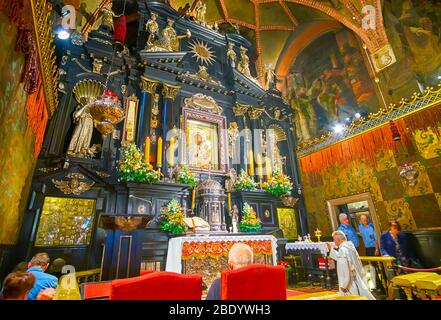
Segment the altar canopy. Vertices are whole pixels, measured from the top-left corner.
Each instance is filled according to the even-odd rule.
[[[235,236],[221,235],[219,236],[208,236],[180,237],[170,239],[168,249],[166,265],[166,271],[188,274],[202,274],[204,283],[209,287],[215,278],[219,276],[220,272],[228,269],[228,253],[233,244],[241,242],[247,244],[253,249],[254,255],[254,263],[277,265],[277,240],[274,236],[268,235],[239,235]]]

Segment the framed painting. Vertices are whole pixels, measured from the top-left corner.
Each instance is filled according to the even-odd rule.
[[[188,108],[183,108],[183,142],[181,145],[181,153],[183,156],[183,162],[187,164],[194,172],[210,172],[214,174],[226,174],[228,169],[226,123],[226,118],[221,115]]]

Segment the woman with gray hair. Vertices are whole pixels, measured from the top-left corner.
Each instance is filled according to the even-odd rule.
[[[352,242],[348,241],[344,232],[337,230],[332,235],[335,245],[338,249],[338,251],[334,249],[332,243],[326,243],[327,246],[330,252],[330,257],[336,261],[339,287],[339,291],[341,295],[349,295],[364,296],[371,300],[376,300],[370,291],[367,283],[364,270],[357,251]]]

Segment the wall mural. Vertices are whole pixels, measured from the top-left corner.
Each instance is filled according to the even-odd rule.
[[[288,94],[291,100],[291,105],[297,112],[297,133],[300,141],[315,138],[327,133],[338,123],[343,123],[352,118],[357,113],[377,112],[379,105],[377,96],[357,40],[351,31],[342,28],[340,31],[327,33],[316,40],[301,52],[293,64],[288,79]]]
[[[381,231],[387,230],[388,220],[395,219],[400,222],[404,230],[412,230],[432,228],[441,229],[441,142],[440,137],[432,127],[425,130],[417,130],[413,136],[412,142],[417,148],[409,159],[419,172],[418,183],[412,187],[408,185],[399,176],[402,160],[399,155],[389,150],[380,150],[376,155],[376,166],[362,160],[354,161],[347,165],[338,164],[325,169],[314,183],[302,171],[302,178],[306,205],[308,213],[308,221],[309,227],[312,231],[317,227],[322,230],[324,235],[329,235],[333,232],[326,203],[331,200],[367,192],[371,194],[379,220]],[[438,133],[440,132],[441,126],[439,126]]]

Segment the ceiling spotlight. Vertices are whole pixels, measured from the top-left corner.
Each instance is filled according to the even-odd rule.
[[[342,124],[338,124],[334,126],[333,131],[338,134],[343,132],[344,130],[344,126]]]
[[[61,29],[58,33],[57,35],[59,39],[64,40],[68,39],[70,37],[70,33],[66,30],[65,29]]]
[[[359,113],[357,113],[354,115],[356,119],[360,119],[361,118],[361,114]]]
[[[440,75],[436,78],[439,80],[441,80],[441,75]]]

